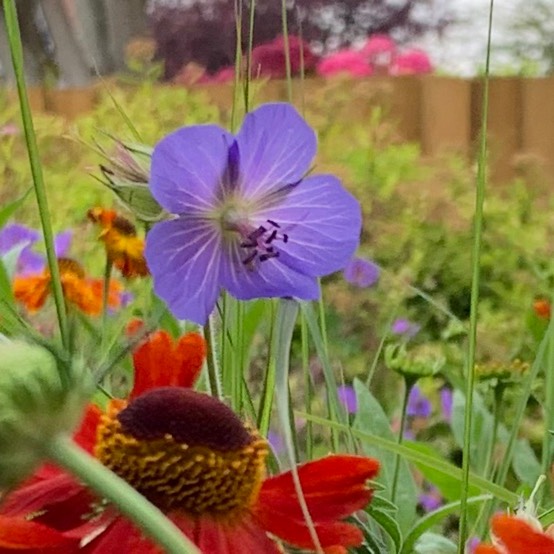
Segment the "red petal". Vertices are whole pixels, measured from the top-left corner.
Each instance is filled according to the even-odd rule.
[[[198,519],[196,535],[197,539],[196,543],[203,553],[210,554],[232,554],[243,553],[270,554],[279,554],[281,551],[273,541],[269,539],[265,531],[248,515],[242,520],[232,523],[225,523],[209,517],[202,517]]]
[[[377,474],[379,466],[377,460],[356,456],[329,456],[322,459],[302,465],[297,469],[308,508],[313,519],[320,522],[341,519],[366,506],[372,495],[372,491],[367,488],[366,482]],[[267,512],[267,517],[280,517],[293,518],[300,521],[304,519],[297,497],[291,471],[266,479],[262,486],[256,508],[257,512]]]
[[[69,546],[77,546],[78,541],[65,537],[60,533],[44,525],[20,518],[13,518],[0,515],[0,547],[9,549],[18,550],[61,547],[64,547],[63,553],[73,551]]]
[[[503,543],[509,554],[554,554],[554,538],[536,530],[524,520],[515,516],[503,514],[498,514],[493,517],[491,526],[493,534]]]
[[[133,398],[147,391],[157,387],[170,386],[192,387],[201,369],[206,353],[206,347],[204,339],[198,333],[188,333],[181,337],[175,346],[170,336],[166,331],[157,331],[135,350],[133,356],[135,372],[135,382],[130,397]]]
[[[482,545],[478,545],[474,551],[474,554],[501,554],[494,546],[481,544]]]
[[[79,428],[74,435],[73,438],[76,443],[89,453],[92,453],[96,443],[97,437],[97,430],[102,414],[102,410],[94,404],[88,404],[86,408]]]

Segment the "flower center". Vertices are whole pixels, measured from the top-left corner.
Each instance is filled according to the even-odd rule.
[[[280,241],[284,244],[288,243],[289,238],[288,234],[282,232],[279,224],[272,220],[266,220],[267,225],[261,225],[253,230],[242,233],[243,239],[239,246],[245,250],[245,257],[242,259],[242,263],[247,266],[251,266],[256,259],[262,262],[279,257],[280,252],[275,248],[274,241]]]
[[[228,407],[212,397],[187,389],[175,387],[153,389],[129,403],[119,400],[111,401],[99,427],[95,455],[104,464],[164,511],[181,510],[193,516],[208,514],[214,517],[232,518],[251,506],[255,502],[265,475],[265,461],[268,451],[267,442],[247,428]]]

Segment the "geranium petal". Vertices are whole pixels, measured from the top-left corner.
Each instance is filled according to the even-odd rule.
[[[58,258],[66,257],[71,245],[71,243],[73,236],[73,230],[67,230],[56,234],[54,240],[54,244],[56,256]]]
[[[234,140],[232,135],[217,125],[199,125],[182,128],[163,138],[156,146],[153,152],[150,179],[150,189],[154,197],[162,207],[174,214],[180,214],[192,210],[208,210],[215,200],[227,168],[229,147]]]
[[[276,222],[280,226],[279,232],[288,236],[288,240],[286,244],[278,240],[273,241],[272,245],[280,252],[280,261],[299,272],[312,276],[322,276],[341,269],[348,263],[359,244],[361,228],[361,209],[357,200],[344,188],[336,177],[329,175],[319,175],[305,178],[298,186],[294,187],[278,205],[260,210],[256,215],[259,221],[254,221],[254,225],[260,225],[269,220]]]
[[[216,229],[208,222],[202,220],[181,218],[156,224],[147,236],[145,254],[154,282],[154,290],[166,303],[176,317],[204,325],[215,305],[219,291],[219,282],[221,251],[221,239]]]
[[[267,194],[285,185],[298,182],[309,169],[310,165],[316,154],[317,143],[315,133],[293,107],[285,103],[275,103],[264,105],[246,115],[242,126],[236,138],[240,157],[239,163],[240,187],[242,194],[248,198],[253,198]]]
[[[255,298],[284,297],[294,297],[305,300],[317,299],[319,295],[319,288],[315,278],[303,274],[288,267],[277,258],[273,258],[263,262],[256,262],[254,269],[250,269],[241,262],[247,256],[237,243],[229,243],[227,247],[221,268],[221,285],[226,289],[236,298],[242,300],[247,300]]]
[[[26,247],[21,252],[17,261],[17,273],[23,276],[40,272],[46,267],[46,260],[44,256],[30,249],[30,247]]]
[[[40,238],[40,233],[36,230],[21,224],[14,223],[4,226],[0,231],[0,254],[4,254],[20,244],[25,243],[32,244]]]

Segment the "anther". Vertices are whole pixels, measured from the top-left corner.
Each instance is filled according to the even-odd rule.
[[[280,228],[280,226],[279,224],[272,220],[268,219],[269,220],[266,220],[269,224],[273,226],[273,227]]]
[[[279,257],[280,252],[269,252],[268,250],[268,252],[259,256],[260,262],[263,262],[268,260],[272,258],[276,258]]]
[[[283,233],[283,242],[286,244],[288,242],[289,238],[288,234]]]
[[[257,241],[257,239],[261,237],[267,230],[264,226],[260,226],[259,227],[248,235],[248,238],[252,241]]]
[[[271,244],[272,241],[276,238],[277,234],[277,230],[274,229],[270,235],[265,241],[265,244]]]
[[[257,255],[257,251],[253,251],[248,257],[243,260],[242,261],[243,264],[246,265],[250,264],[256,257]],[[260,258],[261,260],[261,255]]]

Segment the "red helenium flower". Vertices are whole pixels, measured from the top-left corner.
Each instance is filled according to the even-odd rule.
[[[502,514],[498,514],[493,517],[491,525],[492,533],[495,539],[495,546],[482,544],[477,546],[474,554],[554,554],[554,535],[548,531],[544,532],[536,528],[524,519],[513,515]]]
[[[161,332],[153,335],[135,353],[136,382],[129,400],[111,400],[104,413],[91,405],[75,440],[155,504],[206,554],[254,553],[259,554],[277,554],[282,551],[267,533],[299,548],[315,549],[298,502],[291,471],[270,478],[265,476],[265,462],[268,451],[267,442],[219,400],[184,387],[203,360],[205,345],[183,338],[173,347],[168,336]],[[29,482],[9,496],[2,512],[6,515],[22,517],[37,512],[34,522],[49,526],[67,536],[84,538],[82,551],[92,554],[127,552],[135,554],[161,554],[161,550],[142,535],[141,531],[110,506],[101,505],[86,488],[64,473],[45,466]],[[341,520],[367,504],[373,495],[366,482],[377,474],[379,463],[370,458],[337,455],[304,464],[298,470],[307,505],[323,548],[330,554],[346,553],[346,548],[361,544],[363,536],[358,528]],[[192,360],[193,371],[187,372],[185,359]],[[188,346],[198,355],[183,355]]]

